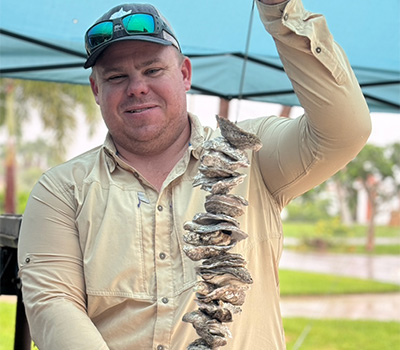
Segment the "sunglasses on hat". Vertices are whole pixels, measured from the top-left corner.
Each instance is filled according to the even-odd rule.
[[[90,56],[95,49],[106,43],[119,38],[130,36],[141,35],[139,36],[148,35],[158,37],[170,42],[180,51],[180,47],[173,34],[169,31],[167,26],[161,18],[156,15],[144,13],[127,14],[123,17],[107,20],[94,24],[86,33],[86,50],[89,56]]]

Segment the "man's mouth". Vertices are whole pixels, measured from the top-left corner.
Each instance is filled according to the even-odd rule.
[[[135,114],[136,113],[140,113],[150,109],[151,108],[140,108],[142,109],[137,109],[126,111],[129,113]]]
[[[153,108],[155,106],[144,106],[144,107],[129,109],[126,110],[126,112],[132,114],[136,114],[140,113],[145,112]]]

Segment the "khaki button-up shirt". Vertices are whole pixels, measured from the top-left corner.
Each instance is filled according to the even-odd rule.
[[[68,349],[79,350],[98,349],[132,350],[136,349],[181,350],[198,337],[191,325],[180,321],[185,313],[197,309],[192,288],[196,280],[195,265],[183,252],[183,224],[199,212],[204,212],[205,191],[192,187],[193,178],[197,174],[203,141],[220,135],[218,130],[202,127],[197,117],[189,114],[191,125],[191,139],[185,154],[172,170],[159,193],[134,169],[119,159],[110,135],[103,145],[50,170],[42,176],[32,192],[24,215],[19,244],[19,261],[25,305],[33,339],[41,350]],[[232,193],[242,195],[249,203],[245,215],[238,217],[242,228],[250,237],[233,248],[246,258],[253,281],[241,311],[229,326],[234,337],[228,341],[227,350],[273,350],[286,348],[279,306],[278,265],[282,250],[281,210],[292,199],[319,184],[341,168],[359,152],[369,136],[370,122],[368,110],[356,80],[342,51],[333,41],[323,17],[305,12],[300,0],[293,0],[286,4],[268,7],[258,3],[261,18],[267,29],[274,36],[285,67],[306,112],[304,116],[292,120],[273,116],[241,122],[241,127],[260,136],[264,145],[258,153],[248,153],[252,165],[242,171],[247,175],[245,181],[234,189]]]

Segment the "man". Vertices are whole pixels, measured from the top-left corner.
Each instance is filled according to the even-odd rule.
[[[170,26],[152,6],[135,4],[114,7],[85,34],[88,56],[85,67],[92,67],[91,87],[110,133],[103,145],[47,172],[34,188],[26,209],[20,236],[19,257],[24,299],[33,339],[41,350],[68,349],[133,349],[182,350],[197,337],[191,325],[181,321],[184,314],[197,308],[192,289],[196,280],[195,265],[182,251],[183,223],[202,211],[206,192],[192,186],[193,178],[197,174],[204,141],[218,136],[219,132],[201,126],[197,117],[187,112],[185,93],[190,89],[191,67],[189,59],[181,54],[179,44]],[[246,214],[240,217],[241,228],[250,236],[236,246],[235,251],[244,255],[254,282],[248,292],[242,313],[236,316],[230,327],[233,336],[225,348],[231,350],[273,350],[286,348],[279,307],[278,265],[282,249],[282,230],[280,212],[290,200],[321,183],[345,165],[361,150],[370,133],[369,113],[358,84],[343,52],[334,42],[322,17],[305,11],[300,0],[280,1],[263,0],[257,2],[261,19],[274,38],[283,63],[306,114],[294,120],[275,117],[261,118],[240,123],[242,128],[258,135],[264,144],[261,150],[250,157],[251,166],[245,170],[246,178],[233,192],[249,200]]]

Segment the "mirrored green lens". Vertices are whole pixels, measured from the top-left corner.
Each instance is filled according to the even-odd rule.
[[[131,15],[124,17],[122,21],[125,28],[127,32],[131,34],[134,33],[154,33],[155,29],[155,24],[153,16],[152,16],[148,14],[133,14],[135,15]]]
[[[111,39],[113,35],[113,23],[111,22],[103,22],[96,25],[88,31],[88,41],[92,48],[97,46]]]

